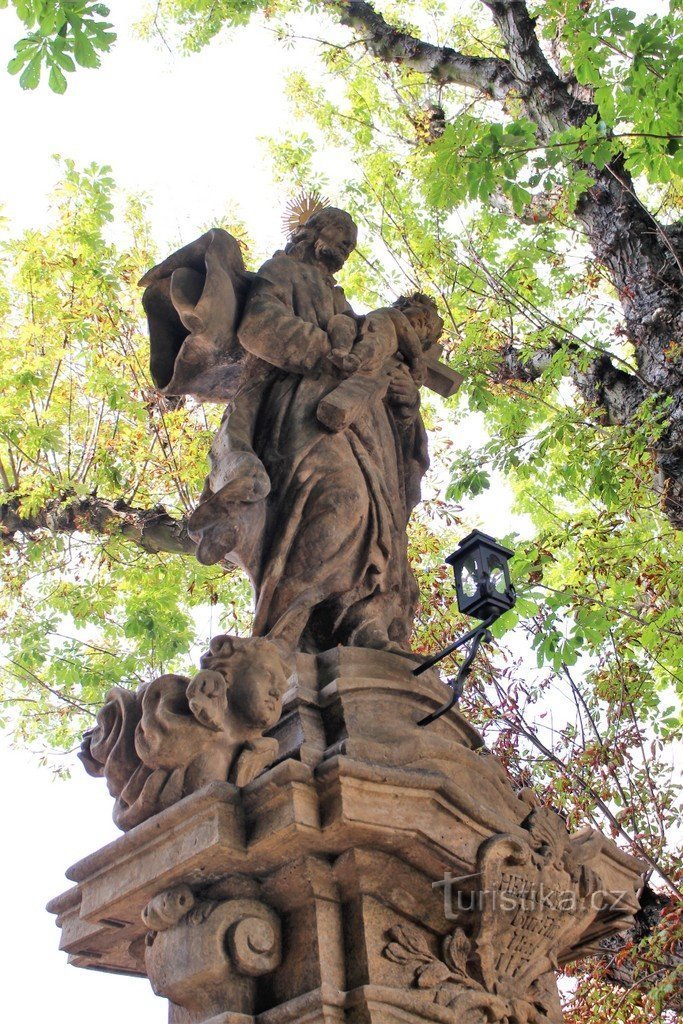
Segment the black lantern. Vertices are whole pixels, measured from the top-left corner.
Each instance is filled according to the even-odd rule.
[[[483,620],[478,626],[469,631],[439,653],[430,657],[413,671],[413,675],[420,675],[435,664],[465,645],[470,645],[456,677],[448,682],[452,690],[452,696],[442,707],[419,721],[417,726],[425,726],[440,717],[454,706],[462,694],[465,680],[471,671],[475,656],[482,643],[492,639],[489,628],[503,613],[513,607],[517,595],[510,579],[508,563],[514,552],[497,543],[494,538],[476,529],[460,542],[455,552],[446,558],[446,562],[453,566],[458,607],[462,613]]]
[[[497,617],[514,606],[516,597],[514,587],[510,580],[508,561],[513,556],[513,552],[499,544],[490,536],[478,530],[474,530],[460,542],[455,552],[446,558],[446,562],[453,566],[458,606],[461,613],[484,620],[493,615]]]

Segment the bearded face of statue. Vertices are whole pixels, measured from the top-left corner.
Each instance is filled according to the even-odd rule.
[[[325,223],[319,231],[314,242],[314,251],[316,259],[334,274],[341,269],[349,256],[356,246],[357,240],[357,231],[354,223],[348,215],[343,216]]]
[[[341,269],[357,243],[357,228],[352,218],[344,211],[330,207],[315,214],[297,231],[286,248],[286,252],[306,261],[320,264],[331,273],[335,273]]]

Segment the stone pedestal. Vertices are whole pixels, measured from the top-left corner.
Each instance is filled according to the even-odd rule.
[[[413,678],[411,659],[362,649],[338,648],[318,657],[301,655],[280,723],[271,733],[278,740],[281,760],[242,790],[226,782],[213,783],[138,826],[68,870],[74,886],[48,905],[61,929],[61,947],[75,966],[148,976],[156,993],[169,999],[172,1024],[270,1024],[316,1022],[355,1024],[436,1021],[464,1024],[506,1020],[512,1024],[561,1020],[552,967],[590,952],[600,938],[631,923],[642,866],[595,831],[570,837],[558,815],[536,805],[528,793],[515,796],[496,760],[483,750],[479,736],[456,711],[423,730],[414,723],[443,702],[445,690],[435,673]]]

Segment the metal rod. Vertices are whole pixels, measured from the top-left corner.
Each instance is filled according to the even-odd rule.
[[[413,672],[414,676],[419,674],[471,640],[471,647],[459,669],[458,674],[454,681],[448,684],[452,690],[451,696],[447,702],[430,714],[421,719],[416,723],[420,728],[430,724],[452,709],[462,695],[464,681],[470,673],[472,664],[482,642],[492,639],[488,628],[498,617],[498,613],[493,615],[438,654],[434,656]]]
[[[490,639],[491,635],[486,627],[481,626],[472,639],[472,646],[466,658],[461,666],[454,682],[448,684],[452,689],[452,694],[450,699],[438,709],[417,722],[417,726],[425,726],[431,723],[452,709],[462,695],[464,681],[469,675],[473,661],[482,642]]]
[[[412,674],[417,676],[426,671],[441,660],[462,646],[475,636],[478,632],[486,630],[500,615],[494,614],[474,628],[443,650],[429,658],[414,670]]]

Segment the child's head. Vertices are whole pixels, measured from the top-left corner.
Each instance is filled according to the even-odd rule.
[[[222,634],[211,640],[209,653],[200,658],[202,667],[220,673],[226,680],[229,715],[234,722],[238,719],[243,727],[260,730],[269,728],[276,724],[281,714],[283,697],[286,689],[288,673],[279,650],[275,644],[266,638],[240,638]]]
[[[421,293],[415,293],[409,296],[401,296],[393,305],[407,318],[420,341],[425,351],[438,340],[443,329],[443,321],[439,314],[435,301],[431,298]]]

